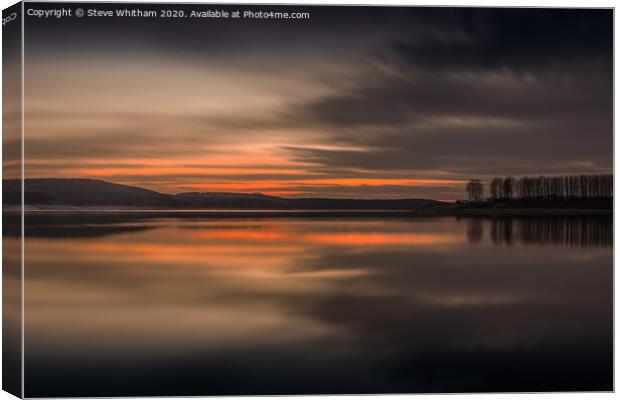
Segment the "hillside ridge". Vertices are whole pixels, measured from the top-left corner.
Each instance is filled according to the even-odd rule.
[[[344,210],[348,209],[357,210],[408,210],[444,204],[436,200],[422,199],[347,199],[325,198],[287,198],[255,193],[219,192],[185,192],[174,194],[167,194],[144,188],[95,179],[79,178],[34,178],[24,180],[25,190],[25,204],[30,207],[45,206],[99,207],[162,208],[178,209],[182,208],[197,209],[236,209],[273,210],[277,209],[288,210]],[[3,190],[4,206],[17,205],[21,203],[21,181],[17,179],[3,180]]]

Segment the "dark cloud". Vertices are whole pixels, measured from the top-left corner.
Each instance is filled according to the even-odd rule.
[[[445,32],[421,43],[417,40],[397,39],[393,40],[393,49],[398,56],[413,64],[435,70],[466,69],[473,68],[494,69],[504,67],[527,70],[540,65],[564,65],[570,69],[573,63],[600,61],[610,63],[613,45],[612,14],[609,10],[532,9],[471,9],[455,9],[445,12],[446,16],[436,15],[435,23],[439,25],[436,32]],[[457,34],[449,32],[458,26]]]
[[[423,71],[415,68],[399,68],[394,72],[373,71],[353,88],[348,88],[310,104],[302,105],[300,112],[307,114],[307,121],[314,119],[333,125],[352,126],[379,125],[387,126],[402,125],[436,116],[470,117],[520,118],[526,121],[555,118],[574,118],[576,112],[589,117],[611,114],[611,76],[600,75],[596,69],[591,69],[575,74],[563,70],[535,73],[520,73],[507,68],[491,71],[469,71],[456,69],[438,72]]]
[[[425,35],[420,27],[391,41],[385,48],[373,54],[367,62],[377,65],[360,78],[336,87],[331,94],[312,102],[292,105],[290,111],[292,119],[321,125],[340,142],[368,146],[367,152],[295,149],[300,159],[322,163],[327,166],[378,169],[423,169],[489,175],[496,173],[524,174],[598,172],[611,170],[612,104],[612,17],[609,10],[473,9],[434,11],[425,21],[435,21],[433,29],[429,23]]]

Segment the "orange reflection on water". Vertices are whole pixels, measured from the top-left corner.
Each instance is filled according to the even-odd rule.
[[[442,233],[391,233],[373,231],[369,232],[332,232],[304,233],[292,231],[261,230],[245,229],[235,229],[233,230],[219,230],[191,232],[187,235],[192,238],[209,239],[232,239],[246,242],[259,241],[263,242],[288,240],[286,241],[312,244],[312,243],[328,245],[430,245],[456,243],[464,241],[462,235]]]
[[[455,243],[462,241],[461,236],[454,234],[406,234],[390,233],[370,232],[368,233],[329,233],[313,235],[307,237],[307,241],[325,244],[361,246],[370,245],[431,245]]]
[[[206,244],[190,243],[184,244],[162,243],[150,244],[109,242],[105,243],[89,242],[74,243],[74,251],[93,255],[95,257],[108,256],[127,260],[168,261],[189,263],[194,262],[198,264],[215,263],[228,265],[253,264],[257,263],[257,256],[264,265],[270,265],[283,260],[284,255],[296,253],[300,249],[290,246],[281,245],[273,246],[242,246],[231,244]]]
[[[187,236],[191,238],[202,239],[231,239],[245,241],[271,241],[290,240],[294,237],[289,233],[281,231],[269,230],[237,229],[232,229],[230,230],[199,230],[188,232]]]

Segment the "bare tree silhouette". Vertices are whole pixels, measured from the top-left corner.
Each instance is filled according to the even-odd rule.
[[[477,202],[481,201],[483,197],[484,191],[484,185],[477,179],[473,179],[469,181],[466,187],[467,192],[469,200]]]
[[[586,175],[522,177],[518,180],[512,177],[501,178],[496,176],[489,182],[490,199],[494,201],[503,200],[546,200],[569,199],[613,199],[613,175]],[[472,199],[469,184],[467,190],[470,199]]]
[[[501,178],[497,177],[491,181],[489,185],[490,191],[490,195],[491,199],[495,201],[500,199],[503,198],[503,181]]]
[[[512,199],[513,195],[513,191],[515,184],[516,180],[512,177],[506,177],[503,182],[503,198],[508,201]]]

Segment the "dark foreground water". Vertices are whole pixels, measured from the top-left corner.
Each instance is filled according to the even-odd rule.
[[[457,219],[453,218],[408,219],[403,217],[335,218],[217,218],[178,214],[168,215],[111,213],[103,216],[35,214],[27,217],[25,305],[25,396],[189,395],[427,392],[612,390],[612,218]],[[9,246],[17,237],[4,237]]]

